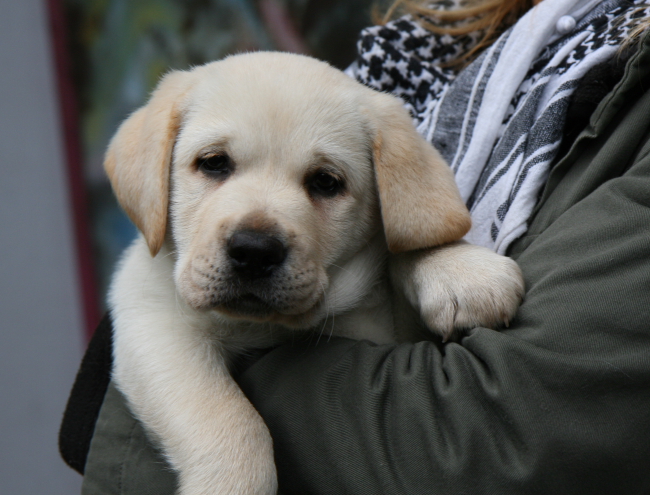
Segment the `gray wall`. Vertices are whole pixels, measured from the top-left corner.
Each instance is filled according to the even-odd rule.
[[[58,425],[83,347],[82,319],[60,125],[45,2],[40,0],[0,0],[0,438],[0,493],[10,495],[68,495],[79,493],[81,477],[67,467],[59,457],[56,444]]]

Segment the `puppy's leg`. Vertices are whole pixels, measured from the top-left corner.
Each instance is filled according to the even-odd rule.
[[[488,249],[461,241],[457,241],[437,248],[408,252],[391,257],[389,270],[394,287],[403,292],[410,303],[420,314],[424,322],[430,329],[447,340],[455,329],[470,328],[478,326],[493,327],[508,323],[515,313],[524,293],[524,283],[520,269],[512,259],[499,255]]]
[[[177,299],[172,277],[173,261],[160,255],[152,259],[144,242],[140,240],[130,248],[112,285],[110,298],[115,326],[114,365],[114,379],[119,389],[125,394],[133,411],[161,446],[180,479],[180,495],[247,494],[270,495],[276,493],[276,478],[271,439],[265,424],[228,373],[224,353],[213,333],[205,316],[192,311]]]

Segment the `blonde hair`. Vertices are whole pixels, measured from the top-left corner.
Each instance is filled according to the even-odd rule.
[[[627,37],[623,43],[620,49],[625,49],[638,42],[640,42],[643,36],[642,36],[650,27],[650,17],[645,17],[638,19],[637,23],[629,32]],[[644,7],[636,9],[639,10],[644,10]]]
[[[432,32],[457,36],[468,35],[475,32],[481,33],[478,42],[468,51],[445,65],[456,66],[463,66],[469,63],[488,47],[508,28],[512,25],[531,8],[543,0],[461,0],[459,8],[445,9],[441,0],[395,0],[382,17],[374,14],[375,22],[383,24],[396,17],[406,13],[414,15],[421,25]],[[641,39],[641,35],[650,27],[650,17],[645,17],[638,20],[637,24],[630,31],[622,47],[627,47]]]

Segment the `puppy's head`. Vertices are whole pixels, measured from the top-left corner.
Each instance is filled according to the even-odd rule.
[[[147,104],[123,123],[108,148],[105,167],[121,205],[142,232],[154,256],[166,241],[175,254],[175,279],[180,295],[195,309],[214,310],[228,317],[281,323],[291,327],[309,327],[318,321],[338,280],[346,279],[346,267],[381,262],[372,256],[378,251],[372,237],[384,236],[390,250],[398,252],[434,246],[461,238],[469,228],[469,216],[457,192],[452,174],[437,152],[415,132],[409,117],[398,99],[367,89],[326,64],[307,57],[275,53],[258,53],[235,56],[185,72],[173,72],[163,79]]]

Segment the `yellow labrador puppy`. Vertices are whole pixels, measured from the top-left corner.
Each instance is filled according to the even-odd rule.
[[[143,234],[126,252],[113,281],[109,296],[115,329],[113,378],[138,418],[161,447],[180,477],[180,494],[274,494],[277,488],[271,438],[265,424],[229,375],[229,360],[240,350],[273,345],[293,332],[315,331],[384,343],[419,338],[416,329],[426,328],[447,338],[455,328],[506,323],[516,310],[524,288],[517,264],[488,250],[457,241],[468,231],[471,223],[448,168],[437,152],[416,133],[399,99],[370,90],[326,64],[304,56],[276,53],[253,53],[232,57],[185,72],[173,72],[164,77],[148,103],[124,122],[110,144],[104,164],[119,201]]]

